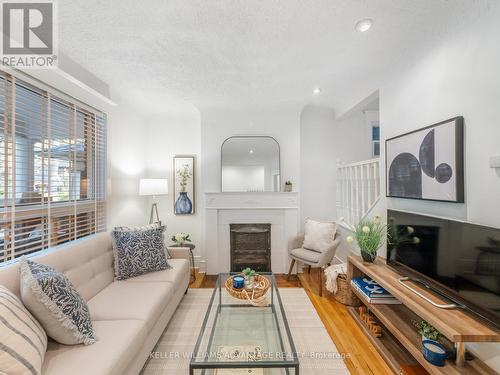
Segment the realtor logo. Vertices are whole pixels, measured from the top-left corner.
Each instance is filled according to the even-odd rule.
[[[52,2],[9,2],[2,2],[2,18],[2,63],[11,66],[21,68],[34,68],[53,67],[57,59],[55,53],[55,14],[54,9],[56,5]]]

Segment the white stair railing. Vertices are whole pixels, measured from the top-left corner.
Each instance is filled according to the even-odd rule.
[[[380,196],[380,163],[379,158],[346,164],[339,164],[337,167],[337,213],[338,217],[343,217],[347,223],[352,224],[356,223],[369,212]]]

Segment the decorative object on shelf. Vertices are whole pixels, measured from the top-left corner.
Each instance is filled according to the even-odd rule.
[[[151,207],[149,224],[157,223],[161,224],[158,213],[157,204],[155,201],[156,196],[168,194],[168,179],[157,179],[141,178],[139,182],[139,196],[152,196],[152,200],[153,202]]]
[[[180,246],[182,246],[187,242],[191,242],[190,236],[191,235],[183,232],[179,232],[181,233],[177,233],[171,237],[171,240],[176,244]]]
[[[254,286],[254,282],[256,273],[255,270],[251,269],[248,267],[242,271],[242,273],[244,276],[245,288],[248,290],[252,290]]]
[[[285,183],[284,190],[286,192],[292,192],[293,188],[292,182],[289,180],[288,179]]]
[[[271,282],[267,277],[257,274],[253,276],[254,278],[253,287],[250,291],[245,287],[240,289],[234,288],[233,281],[236,276],[244,277],[243,274],[234,276],[228,277],[225,283],[225,287],[229,294],[233,297],[237,299],[243,300],[247,300],[251,304],[255,306],[267,306],[269,302],[267,295],[268,290],[271,286]]]
[[[386,140],[386,169],[387,187],[386,196],[392,197],[431,200],[464,203],[464,163],[463,156],[464,142],[463,117],[456,117],[421,129]]]
[[[393,296],[385,289],[381,286],[374,280],[368,277],[364,276],[365,277],[357,277],[351,279],[351,286],[357,291],[358,295],[369,303],[374,304],[401,304],[401,302]]]
[[[382,336],[382,327],[379,325],[375,319],[375,317],[371,315],[369,311],[365,306],[361,306],[358,310],[360,317],[365,324],[367,325],[368,329],[372,332],[374,336],[378,338]]]
[[[382,223],[380,216],[375,216],[372,220],[364,219],[360,220],[356,226],[352,226],[348,224],[342,219],[343,223],[352,229],[354,233],[354,237],[349,235],[346,239],[347,243],[352,243],[356,240],[360,250],[363,260],[367,262],[372,262],[376,259],[378,250],[381,246],[385,237],[385,233],[387,225]]]
[[[445,365],[445,361],[447,357],[447,353],[445,347],[439,343],[433,340],[427,340],[427,339],[422,342],[422,353],[425,359],[433,365],[441,367]]]
[[[236,289],[242,289],[244,286],[245,281],[244,277],[240,276],[234,276],[233,279],[233,288]]]
[[[441,342],[443,338],[442,334],[431,325],[427,322],[425,320],[421,320],[419,321],[412,321],[412,323],[417,329],[422,338],[422,341],[427,340],[433,341],[437,343]]]
[[[174,204],[174,213],[177,215],[185,215],[194,214],[195,210],[195,206],[194,202],[195,196],[195,156],[175,156],[174,158]]]

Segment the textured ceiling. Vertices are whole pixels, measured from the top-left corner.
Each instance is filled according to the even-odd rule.
[[[160,108],[175,105],[177,100],[185,100],[202,109],[247,106],[258,107],[303,106],[314,102],[335,107],[347,97],[353,97],[374,85],[374,78],[390,72],[396,66],[410,60],[445,36],[474,21],[499,4],[500,0],[226,0],[78,0],[59,1],[59,45],[63,52],[110,85],[113,91],[129,98],[140,110],[153,112]],[[354,30],[355,22],[366,17],[373,18],[374,27],[362,35]],[[317,98],[312,95],[314,86],[321,86],[324,92]]]

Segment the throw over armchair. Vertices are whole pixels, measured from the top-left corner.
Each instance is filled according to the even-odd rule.
[[[311,267],[320,268],[319,273],[319,295],[322,296],[323,284],[323,268],[331,263],[335,255],[337,249],[341,241],[340,234],[337,230],[334,240],[327,246],[313,250],[303,247],[304,239],[304,234],[299,234],[289,242],[289,255],[291,259],[291,262],[288,274],[288,279],[290,276],[296,261],[300,262],[309,266],[309,273]]]

